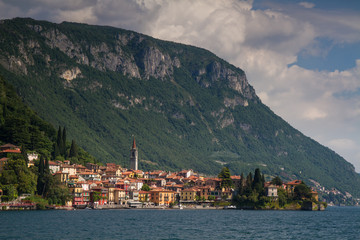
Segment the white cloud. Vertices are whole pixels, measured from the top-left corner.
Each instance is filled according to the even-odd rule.
[[[319,109],[313,107],[309,107],[311,108],[306,109],[304,113],[303,112],[304,119],[309,120],[314,120],[323,118],[327,117],[327,113],[326,113],[323,111]]]
[[[315,7],[315,4],[314,3],[306,2],[300,2],[299,5],[304,7],[305,8],[310,8],[308,9],[313,8]]]
[[[353,140],[349,139],[334,139],[329,142],[329,145],[334,148],[339,149],[347,150],[352,149],[352,150],[357,148],[358,147],[356,143]]]

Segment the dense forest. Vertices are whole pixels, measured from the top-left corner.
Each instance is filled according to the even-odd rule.
[[[9,143],[21,146],[21,154],[15,153],[1,153],[0,158],[6,158],[7,162],[0,174],[0,187],[3,191],[2,201],[10,201],[15,199],[21,194],[25,193],[33,195],[33,200],[42,202],[45,205],[44,201],[51,204],[64,204],[69,199],[68,188],[60,183],[49,171],[49,160],[58,160],[62,161],[68,158],[73,163],[85,164],[87,162],[96,162],[95,158],[78,146],[73,139],[71,143],[66,140],[66,129],[60,127],[57,132],[52,125],[43,120],[33,111],[23,103],[11,85],[6,82],[4,78],[0,76],[0,146]],[[34,166],[28,168],[28,158],[27,153],[38,153],[39,157]],[[34,193],[38,196],[34,198]]]

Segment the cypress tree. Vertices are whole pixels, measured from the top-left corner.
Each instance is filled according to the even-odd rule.
[[[21,147],[21,153],[26,163],[27,165],[29,161],[27,154],[27,153],[23,145]]]
[[[66,157],[67,154],[66,151],[66,130],[64,126],[62,136],[62,147],[61,152],[62,150],[62,154],[66,160],[67,155]]]
[[[239,188],[238,189],[238,193],[239,195],[243,195],[246,182],[245,178],[244,177],[243,173],[241,173],[240,180]]]
[[[243,192],[247,195],[250,195],[251,194],[253,189],[252,190],[253,182],[252,173],[250,172],[247,177],[246,179],[246,183],[245,192]]]
[[[56,143],[59,153],[60,156],[62,153],[62,142],[63,144],[62,137],[62,131],[60,125],[57,133],[57,136]],[[57,154],[56,156],[58,156]]]
[[[44,169],[44,173],[49,173],[50,172],[49,167],[49,162],[48,158],[46,158],[45,163]]]
[[[59,147],[57,143],[54,143],[54,155],[53,153],[54,159],[61,154],[60,153]]]
[[[38,169],[38,173],[37,188],[37,192],[40,196],[41,195],[43,194],[44,186],[44,157],[41,155],[40,157]]]
[[[69,154],[70,159],[72,157],[77,157],[78,153],[78,148],[74,140],[72,140],[71,146]]]
[[[263,189],[263,182],[262,178],[263,179],[259,168],[256,168],[255,171],[254,175],[253,188],[254,189],[258,192],[256,193],[261,193]]]

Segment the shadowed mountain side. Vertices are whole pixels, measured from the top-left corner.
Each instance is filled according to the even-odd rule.
[[[65,126],[82,147],[103,162],[116,162],[128,167],[132,136],[136,137],[139,154],[139,168],[177,170],[189,167],[206,174],[217,174],[223,165],[228,166],[233,174],[247,173],[257,167],[270,176],[280,175],[284,179],[296,179],[313,180],[328,188],[334,188],[360,196],[360,177],[355,172],[353,166],[334,152],[300,133],[262,104],[242,70],[228,63],[206,50],[190,46],[158,40],[135,32],[115,28],[64,22],[60,24],[18,18],[11,20],[2,20],[0,26],[0,74],[12,84],[26,103],[42,117],[56,126]]]

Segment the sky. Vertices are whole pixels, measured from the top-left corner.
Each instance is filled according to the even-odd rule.
[[[357,172],[360,172],[360,1],[356,0],[246,0],[81,0],[0,0],[0,18],[29,17],[39,20],[46,20],[57,23],[68,21],[112,26],[137,31],[158,38],[193,45],[207,49],[245,71],[249,82],[255,89],[262,102],[268,106],[279,116],[306,135],[335,151],[355,166]]]

